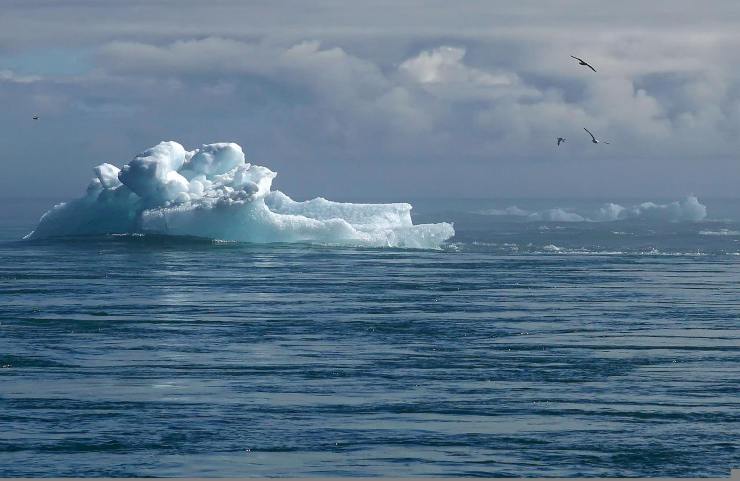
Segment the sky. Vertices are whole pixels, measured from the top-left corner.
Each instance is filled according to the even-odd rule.
[[[279,172],[273,186],[298,199],[314,197],[403,201],[419,197],[661,199],[686,197],[737,197],[740,169],[740,1],[605,1],[583,0],[540,1],[330,0],[299,1],[83,0],[0,0],[0,197],[74,197],[82,194],[96,164],[107,162],[120,166],[160,140],[176,140],[190,150],[208,142],[233,141],[243,146],[247,160]],[[584,126],[611,144],[592,145]],[[597,68],[596,74],[569,57],[583,57]],[[568,140],[558,148],[554,142],[559,135]]]

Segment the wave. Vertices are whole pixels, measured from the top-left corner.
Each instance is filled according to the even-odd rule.
[[[572,248],[560,247],[553,244],[542,246],[541,250],[535,248],[527,252],[527,254],[550,254],[573,255],[596,255],[603,256],[622,255],[645,256],[685,256],[692,257],[709,255],[707,253],[699,251],[675,251],[656,249],[658,248],[642,249],[607,250],[595,248],[593,249],[587,248]],[[735,255],[735,252],[724,252],[723,255]]]
[[[606,203],[594,212],[580,213],[568,208],[557,207],[541,211],[528,211],[515,206],[510,206],[504,209],[491,209],[475,212],[482,215],[515,217],[530,221],[563,222],[608,222],[639,219],[672,222],[697,222],[705,219],[707,214],[706,206],[700,203],[696,196],[691,195],[682,200],[664,204],[646,202],[629,207],[614,203]]]
[[[456,251],[485,252],[505,256],[538,256],[542,255],[551,256],[650,256],[694,257],[715,256],[738,256],[740,253],[734,250],[714,250],[704,251],[700,249],[691,250],[651,247],[642,247],[616,246],[610,249],[603,246],[563,246],[551,243],[542,245],[543,244],[524,243],[519,245],[510,243],[484,242],[472,241],[474,242],[459,242],[455,244]]]
[[[303,202],[295,201],[282,192],[270,188],[277,174],[266,167],[247,163],[241,147],[234,143],[219,143],[204,145],[199,149],[187,151],[179,143],[170,141],[161,143],[139,154],[121,169],[106,163],[94,168],[95,176],[83,197],[57,205],[43,215],[36,229],[24,238],[29,239],[62,236],[141,233],[197,237],[227,241],[266,243],[284,243],[301,242],[380,247],[436,248],[454,235],[453,225],[446,223],[413,225],[410,214],[412,206],[406,203],[380,204],[338,203],[319,198]]]

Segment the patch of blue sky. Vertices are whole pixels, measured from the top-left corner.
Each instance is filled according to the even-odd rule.
[[[88,48],[45,48],[24,51],[5,55],[0,54],[0,69],[10,70],[18,74],[48,76],[73,76],[85,74],[94,68],[91,61],[92,50]]]

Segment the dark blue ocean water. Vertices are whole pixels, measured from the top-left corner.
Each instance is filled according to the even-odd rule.
[[[369,475],[528,476],[727,476],[731,467],[740,467],[740,202],[707,200],[708,217],[700,222],[673,222],[653,218],[608,222],[550,222],[490,213],[515,204],[528,212],[555,207],[588,210],[594,206],[558,201],[440,201],[415,203],[415,222],[454,220],[457,236],[441,251],[293,245],[248,245],[159,237],[120,236],[20,242],[49,202],[6,201],[0,215],[0,476],[365,476]]]

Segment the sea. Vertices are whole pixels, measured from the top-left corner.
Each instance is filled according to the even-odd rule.
[[[413,199],[414,223],[452,221],[457,235],[437,250],[294,244],[251,244],[136,234],[21,241],[55,199],[3,199],[0,209],[0,477],[344,476],[587,477],[721,477],[740,464],[740,199],[700,199],[707,216],[687,219],[666,200]],[[608,202],[635,207],[648,200],[660,207],[633,209],[628,217],[605,221],[592,215]]]

